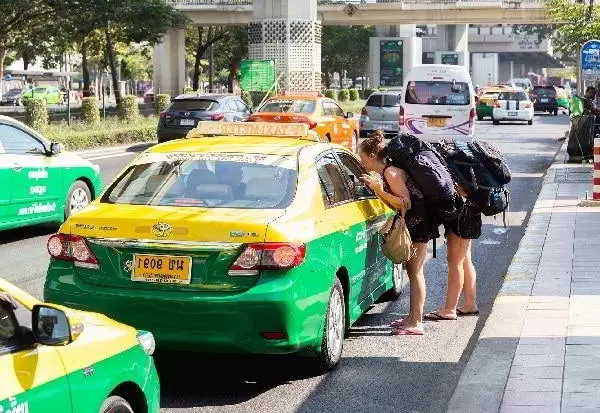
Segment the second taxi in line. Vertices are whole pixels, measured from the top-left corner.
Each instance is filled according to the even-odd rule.
[[[310,350],[316,353],[322,369],[334,368],[341,356],[345,331],[385,292],[398,297],[401,286],[400,269],[391,265],[382,254],[379,230],[391,212],[358,179],[365,171],[350,150],[322,141],[303,124],[232,123],[206,122],[191,132],[187,139],[158,145],[143,153],[129,165],[96,202],[70,218],[47,243],[51,258],[44,290],[45,299],[80,309],[98,311],[154,334],[159,348],[217,352],[288,353]]]

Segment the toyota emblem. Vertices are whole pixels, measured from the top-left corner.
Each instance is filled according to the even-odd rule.
[[[157,223],[152,226],[152,232],[155,236],[163,238],[167,237],[171,234],[172,230],[172,226],[170,224],[164,223]]]

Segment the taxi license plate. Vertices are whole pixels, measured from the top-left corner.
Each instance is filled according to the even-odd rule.
[[[427,127],[444,127],[446,126],[447,120],[446,118],[427,118]]]
[[[181,119],[180,121],[180,125],[183,126],[194,126],[195,124],[195,120],[193,119]]]
[[[375,130],[379,130],[386,131],[384,130],[388,129],[385,124],[376,124],[378,123],[374,124],[374,128]]]
[[[516,116],[519,114],[516,112],[508,112],[508,116]]]
[[[542,98],[540,99],[541,103],[548,103],[549,99],[545,98]]]
[[[169,284],[191,284],[191,273],[192,261],[191,257],[183,256],[150,255],[146,254],[134,254],[133,259],[134,262],[132,274],[132,281]]]

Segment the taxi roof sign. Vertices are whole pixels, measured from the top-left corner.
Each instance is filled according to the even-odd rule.
[[[317,134],[309,133],[308,125],[301,123],[284,123],[262,122],[208,122],[200,122],[197,127],[193,129],[188,133],[187,138],[193,138],[207,136],[255,136],[278,137],[289,137],[314,141],[321,141]]]

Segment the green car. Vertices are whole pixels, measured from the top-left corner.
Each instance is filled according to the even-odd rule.
[[[25,103],[29,100],[35,98],[46,100],[46,104],[61,104],[63,101],[62,93],[58,88],[51,86],[41,86],[28,89],[21,94],[21,100]]]
[[[0,116],[0,189],[0,230],[47,222],[61,223],[66,218],[84,208],[102,191],[103,187],[97,166],[72,153],[64,152],[61,143],[52,143],[30,128],[20,122],[8,117]]]

